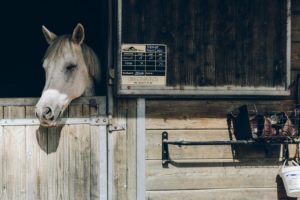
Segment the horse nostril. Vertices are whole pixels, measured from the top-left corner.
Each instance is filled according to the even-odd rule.
[[[51,113],[51,108],[49,107],[45,107],[43,110],[43,115],[47,115],[47,114]]]
[[[42,111],[42,114],[43,118],[47,120],[52,120],[50,121],[54,120],[54,114],[51,108],[49,107],[44,107]]]

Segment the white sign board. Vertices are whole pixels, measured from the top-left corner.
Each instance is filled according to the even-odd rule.
[[[167,53],[167,49],[166,45],[158,44],[122,44],[121,51],[122,49],[121,55],[121,59],[122,75],[121,77],[122,85],[151,86],[166,86]]]

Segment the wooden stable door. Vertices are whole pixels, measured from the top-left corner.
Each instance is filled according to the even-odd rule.
[[[95,97],[89,99],[83,98],[71,105],[64,115],[66,122],[58,127],[54,128],[44,128],[40,127],[34,113],[34,105],[38,99],[16,99],[10,100],[4,99],[0,100],[0,200],[56,200],[60,199],[65,200],[87,200],[92,199],[103,200],[107,200],[106,149],[106,138],[105,97]]]

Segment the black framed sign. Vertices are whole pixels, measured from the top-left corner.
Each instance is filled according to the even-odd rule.
[[[158,44],[122,44],[121,51],[121,70],[122,74],[121,79],[122,85],[127,86],[166,86],[167,53],[167,49],[166,45]]]

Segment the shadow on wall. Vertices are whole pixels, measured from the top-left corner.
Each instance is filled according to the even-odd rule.
[[[2,31],[0,32],[2,53],[0,54],[1,58],[0,97],[40,97],[44,84],[44,71],[42,67],[42,59],[48,45],[44,38],[40,26],[45,25],[51,30],[59,35],[67,33],[74,28],[79,21],[84,25],[86,33],[86,43],[94,50],[101,60],[102,66],[106,66],[107,36],[107,1],[91,0],[81,1],[83,0],[67,0],[61,1],[57,0],[33,1],[26,1],[19,0],[15,1],[5,1],[1,3],[0,10],[1,26]],[[105,87],[98,89],[98,95],[105,94]],[[105,80],[105,69],[103,68],[102,80]]]
[[[40,148],[47,154],[55,153],[56,152],[59,145],[60,140],[61,136],[61,130],[63,129],[64,125],[59,125],[61,126],[51,128],[47,128],[40,126],[38,130],[37,128],[36,135],[37,141],[39,145]]]

